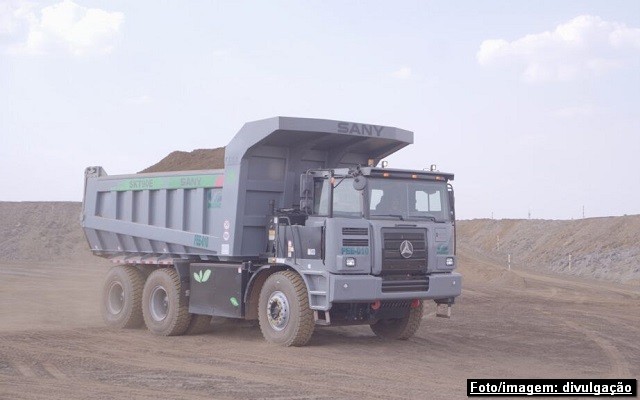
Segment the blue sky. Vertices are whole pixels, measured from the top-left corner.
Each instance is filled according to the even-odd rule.
[[[89,165],[101,165],[111,174],[137,172],[174,151],[225,146],[244,122],[280,115],[335,119],[395,126],[415,132],[415,144],[388,159],[392,167],[421,169],[433,163],[454,174],[459,218],[532,218],[565,219],[581,217],[583,205],[587,217],[640,213],[640,6],[639,1],[321,1],[218,2],[86,1],[1,1],[0,8],[0,201],[81,200],[83,169]]]

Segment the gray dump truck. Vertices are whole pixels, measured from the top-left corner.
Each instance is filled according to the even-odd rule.
[[[102,294],[102,315],[108,326],[124,328],[143,325],[158,335],[177,335],[201,332],[209,326],[213,315],[258,321],[265,340],[285,346],[306,345],[317,325],[345,325],[368,324],[376,335],[390,339],[407,339],[417,331],[423,315],[423,300],[433,300],[440,315],[449,315],[454,300],[461,292],[461,275],[455,272],[455,219],[452,174],[429,170],[405,170],[377,167],[382,159],[413,142],[413,133],[399,128],[319,119],[278,117],[247,123],[225,148],[224,169],[109,176],[102,167],[88,167],[85,172],[85,188],[81,220],[84,232],[93,253],[117,263],[107,275]]]

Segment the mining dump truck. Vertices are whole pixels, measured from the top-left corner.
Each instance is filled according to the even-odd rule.
[[[432,169],[408,170],[385,168],[382,159],[414,142],[412,132],[398,128],[330,120],[278,117],[246,123],[225,148],[224,169],[153,173],[109,176],[102,167],[88,167],[85,172],[85,187],[81,223],[92,252],[117,264],[108,272],[102,293],[102,314],[107,326],[123,328],[144,325],[156,335],[177,335],[201,332],[209,326],[212,316],[257,320],[266,341],[285,346],[302,346],[308,342],[316,326],[368,324],[376,335],[388,339],[408,339],[418,330],[423,314],[423,300],[433,300],[439,315],[450,315],[452,303],[461,292],[461,275],[456,273],[453,175]]]

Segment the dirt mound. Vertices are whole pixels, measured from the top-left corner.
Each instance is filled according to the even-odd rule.
[[[211,149],[197,149],[190,152],[178,151],[172,152],[156,164],[149,167],[139,173],[157,172],[178,171],[187,170],[220,169],[224,168],[224,163],[225,147]]]
[[[640,235],[640,215],[633,216],[594,218],[567,221],[545,220],[477,220],[459,221],[458,240],[460,244],[476,251],[486,257],[506,266],[509,253],[514,267],[542,268],[559,273],[630,283],[640,283],[640,247],[637,242]]]
[[[0,261],[31,261],[74,260],[78,261],[95,259],[92,255],[82,231],[80,223],[81,204],[76,202],[0,202]]]

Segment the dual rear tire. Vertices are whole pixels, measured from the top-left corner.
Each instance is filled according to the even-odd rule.
[[[182,288],[179,275],[174,268],[162,268],[153,270],[145,280],[144,274],[134,266],[115,266],[108,273],[103,287],[102,298],[102,316],[107,326],[114,328],[137,328],[145,324],[150,331],[159,335],[168,336],[205,333],[209,328],[212,316],[202,315],[193,315],[188,312],[188,302],[186,297],[182,292]]]
[[[161,268],[152,272],[148,277],[145,283],[142,295],[142,311],[145,324],[150,331],[158,335],[167,336],[183,335],[189,326],[191,319],[191,315],[188,311],[188,300],[181,290],[181,286],[180,277],[175,269],[167,268]]]
[[[106,277],[102,292],[102,301],[101,314],[103,319],[107,326],[115,328],[136,328],[142,326],[143,322],[142,305],[142,298],[143,286],[145,281],[143,274],[137,269],[132,267],[118,266],[114,266],[108,273]]]

